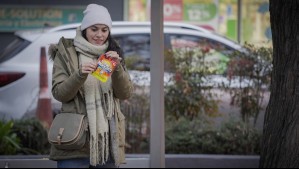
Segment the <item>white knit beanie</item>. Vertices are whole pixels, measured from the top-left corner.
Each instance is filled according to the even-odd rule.
[[[108,26],[110,31],[111,31],[112,26],[112,22],[111,17],[107,9],[104,7],[100,5],[94,4],[89,4],[83,13],[84,15],[81,25],[81,31],[82,31],[91,26],[97,24],[103,24]]]

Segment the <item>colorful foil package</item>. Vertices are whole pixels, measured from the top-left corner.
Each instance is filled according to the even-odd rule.
[[[91,74],[98,79],[103,82],[107,82],[107,81],[113,72],[116,66],[117,66],[117,62],[111,58],[107,58],[105,54],[102,54],[99,58],[97,66],[97,69]]]

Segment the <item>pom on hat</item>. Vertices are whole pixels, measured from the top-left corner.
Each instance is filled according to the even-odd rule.
[[[112,25],[112,20],[110,15],[107,9],[107,8],[104,7],[100,5],[94,4],[89,4],[83,13],[84,15],[81,25],[81,31],[82,31],[91,26],[97,24],[103,24],[109,27],[110,32],[111,31]]]

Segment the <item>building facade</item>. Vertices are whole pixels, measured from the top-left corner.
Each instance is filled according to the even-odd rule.
[[[0,0],[0,41],[2,45],[0,49],[13,39],[13,35],[15,31],[24,30],[29,30],[37,28],[51,27],[69,23],[81,22],[83,15],[83,11],[88,4],[93,3],[101,4],[109,9],[113,21],[150,21],[150,0],[69,0],[65,1],[57,0],[45,0],[41,1],[31,0]],[[164,0],[164,21],[183,22],[203,27],[227,37],[237,42],[238,28],[238,0]],[[269,0],[242,0],[242,11],[241,44],[246,42],[256,44],[271,43],[272,38],[270,25]]]
[[[52,27],[64,24],[71,23],[81,22],[83,15],[83,11],[89,3],[94,3],[99,4],[107,7],[111,15],[113,21],[122,21],[124,18],[124,2],[126,1],[120,0],[79,0],[68,0],[64,1],[58,0],[45,0],[41,1],[31,0],[0,0],[0,43],[2,44],[6,44],[12,40],[14,36],[13,35],[15,31],[36,29],[37,28]],[[1,52],[1,46],[0,49]]]

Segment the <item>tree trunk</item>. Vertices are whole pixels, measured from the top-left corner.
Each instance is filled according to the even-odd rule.
[[[271,92],[271,97],[266,112],[264,124],[264,130],[261,153],[260,167],[265,168],[284,168],[286,167],[299,168],[299,0],[270,0],[270,17],[273,41],[273,68]]]

